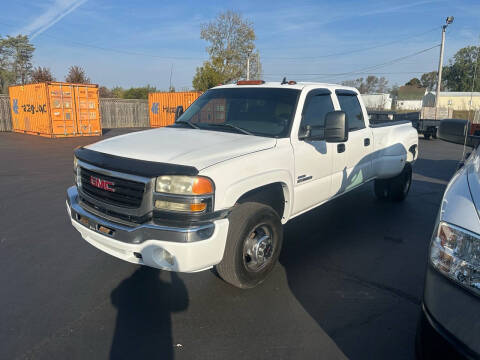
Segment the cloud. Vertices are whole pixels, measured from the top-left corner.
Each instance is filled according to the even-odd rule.
[[[61,20],[61,19],[75,10],[80,6],[88,0],[54,0],[45,10],[44,12],[33,21],[18,31],[18,33],[25,34],[29,35],[31,39],[33,39]]]

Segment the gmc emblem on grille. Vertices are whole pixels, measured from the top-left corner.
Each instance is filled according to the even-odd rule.
[[[109,181],[105,180],[92,176],[90,176],[90,184],[95,187],[108,191],[113,192],[115,192],[115,189],[112,187],[115,185],[114,182]]]

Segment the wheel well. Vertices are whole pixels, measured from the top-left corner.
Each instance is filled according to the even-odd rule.
[[[244,194],[238,199],[236,203],[239,204],[247,202],[255,202],[267,205],[271,207],[276,211],[280,218],[283,218],[284,214],[286,200],[282,183],[278,182],[262,186],[258,188],[251,190]]]

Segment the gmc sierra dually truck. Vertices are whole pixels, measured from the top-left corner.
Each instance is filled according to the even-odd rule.
[[[255,80],[212,88],[199,97],[171,126],[132,133],[111,138],[75,150],[74,159],[75,186],[69,188],[67,194],[67,208],[73,225],[87,242],[107,253],[129,262],[177,272],[196,272],[214,267],[225,281],[240,288],[250,288],[264,280],[276,263],[282,246],[283,237],[282,224],[373,179],[376,197],[399,201],[408,195],[412,177],[412,165],[418,154],[418,134],[409,122],[369,123],[366,109],[356,89],[333,84],[285,82],[271,83]]]

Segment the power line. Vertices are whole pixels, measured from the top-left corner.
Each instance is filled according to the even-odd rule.
[[[394,64],[408,58],[422,54],[440,46],[440,43],[429,48],[424,49],[411,54],[390,60],[386,62],[371,66],[359,69],[349,72],[333,74],[329,75],[331,76],[342,76],[354,74],[360,72],[369,72],[376,69],[386,66]]]
[[[329,73],[271,73],[269,74],[263,74],[266,76],[319,76],[329,76],[333,74]],[[399,72],[355,72],[355,74],[371,74],[382,75],[401,74],[423,74],[428,72],[430,71],[401,71]]]
[[[357,49],[348,51],[334,53],[317,56],[301,57],[261,57],[264,59],[278,59],[285,60],[292,59],[290,60],[305,59],[309,59],[326,58],[330,57],[346,55],[370,50],[378,48],[387,46],[401,42],[414,38],[422,36],[426,34],[434,31],[438,29],[438,27],[434,27],[424,32],[401,39],[396,40],[380,44],[364,48]]]
[[[82,47],[86,47],[104,51],[109,51],[129,55],[138,56],[142,56],[161,59],[192,60],[206,60],[205,58],[181,56],[167,56],[144,53],[119,49],[89,44],[81,42],[68,40],[51,35],[42,33],[37,36],[42,36],[62,41],[68,44],[74,44]],[[437,29],[437,26],[424,32],[401,39],[364,48],[342,52],[327,54],[318,56],[304,57],[270,57],[272,59],[286,60],[309,59],[326,58],[335,56],[339,56],[366,51],[377,48],[388,46],[394,44],[427,34]],[[0,22],[0,24],[10,26],[14,25]],[[263,57],[263,59],[268,59],[269,57]]]
[[[326,73],[312,74],[312,76],[329,77],[335,77],[351,75],[362,74],[373,74],[372,70],[378,69],[389,65],[394,64],[408,58],[422,54],[440,46],[440,43],[431,47],[424,49],[418,51],[398,58],[392,59],[386,62],[378,64],[348,72],[340,73]]]

